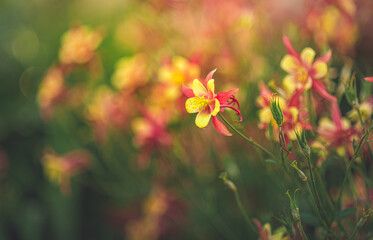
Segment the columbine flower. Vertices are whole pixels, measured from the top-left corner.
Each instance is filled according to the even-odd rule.
[[[331,56],[331,51],[328,51],[325,55],[314,60],[316,54],[314,50],[308,47],[304,49],[300,54],[296,52],[291,43],[288,37],[285,36],[283,39],[284,44],[289,54],[284,56],[281,62],[281,66],[289,75],[286,76],[283,81],[283,84],[286,90],[291,94],[297,90],[302,89],[305,91],[312,88],[314,91],[318,92],[321,96],[330,101],[335,102],[336,98],[328,93],[325,88],[323,84],[320,80],[324,79],[326,77],[328,69],[327,68],[327,64],[330,60]]]
[[[112,82],[115,87],[120,90],[131,92],[137,88],[144,85],[148,81],[149,73],[147,63],[147,59],[145,55],[140,53],[135,55],[131,57],[126,57],[119,60],[116,65],[116,69],[114,74],[112,78]]]
[[[97,30],[93,31],[89,28],[84,26],[78,26],[71,29],[63,35],[62,40],[62,45],[59,54],[59,58],[62,64],[84,64],[91,60],[94,56],[95,52],[94,52],[102,40],[102,33]]]
[[[211,118],[214,125],[218,132],[222,134],[227,136],[231,136],[231,133],[227,129],[224,124],[220,122],[216,116],[218,113],[223,111],[223,108],[229,108],[233,109],[240,118],[239,122],[242,121],[242,117],[240,113],[240,108],[238,102],[233,95],[238,92],[238,89],[234,89],[226,92],[221,92],[215,95],[215,89],[214,80],[212,77],[216,69],[208,74],[203,85],[197,78],[193,82],[192,89],[189,88],[183,85],[183,92],[188,98],[185,104],[186,109],[188,113],[198,113],[196,118],[195,123],[198,127],[203,128],[207,126]],[[237,103],[238,109],[232,106]]]
[[[330,147],[335,149],[340,156],[345,156],[346,150],[349,154],[353,154],[352,144],[353,140],[353,136],[356,134],[356,130],[352,127],[349,120],[341,117],[341,114],[338,106],[335,102],[332,105],[332,110],[331,114],[332,120],[325,118],[321,118],[319,122],[317,132],[322,140]]]
[[[53,66],[49,70],[43,79],[39,91],[38,96],[38,100],[41,110],[41,114],[44,119],[50,118],[53,113],[55,106],[65,97],[67,90],[65,83],[64,77],[61,69],[57,67]]]
[[[143,117],[138,117],[133,120],[131,125],[135,135],[134,138],[134,144],[141,149],[140,154],[138,158],[138,163],[139,167],[144,168],[148,166],[151,152],[160,148],[166,148],[171,146],[173,140],[172,136],[167,130],[169,119],[168,121],[168,116],[163,113],[163,111],[160,111],[156,108],[144,108],[139,105],[139,109]]]
[[[62,192],[66,194],[70,192],[70,178],[75,175],[84,172],[88,167],[90,163],[91,159],[91,155],[87,151],[83,150],[79,150],[68,153],[64,155],[59,155],[55,153],[53,149],[47,149],[42,160],[43,165],[45,173],[51,182],[55,182],[59,184]]]

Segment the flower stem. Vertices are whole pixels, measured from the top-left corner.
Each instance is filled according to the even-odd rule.
[[[274,159],[276,159],[274,155],[268,150],[256,142],[251,138],[246,136],[246,135],[241,132],[236,128],[227,120],[225,119],[221,113],[219,113],[219,115],[227,125],[231,128],[246,141],[255,147],[261,150],[266,153]]]
[[[372,125],[364,135],[360,141],[358,146],[353,155],[347,167],[343,182],[337,199],[337,206],[336,204],[337,209],[336,210],[340,208],[341,204],[342,192],[343,194],[344,189],[348,179],[349,174],[351,170],[353,164],[356,158],[359,156],[360,152],[363,148],[369,138],[370,133],[373,127]]]
[[[314,195],[313,198],[316,199],[317,207],[320,212],[320,214],[322,214],[328,227],[330,226],[326,213],[324,212],[321,204],[321,200],[316,187],[315,180],[313,174],[313,172],[310,157],[311,156],[307,155],[306,154],[307,162],[309,169],[311,181],[313,192]]]
[[[253,223],[248,216],[243,206],[241,201],[237,190],[235,192],[234,190],[235,199],[238,206],[240,210],[242,215],[243,215],[245,220],[249,226],[253,231],[257,233],[257,229],[255,227]]]
[[[303,239],[308,240],[308,238],[304,231],[300,220],[296,223],[298,223],[298,226],[302,234],[303,238]]]
[[[355,110],[357,111],[360,123],[362,127],[363,132],[364,134],[366,133],[365,130],[364,121],[363,121],[360,109],[356,106],[354,106]],[[372,148],[371,148],[369,143],[367,144],[371,157],[373,157],[373,153]]]

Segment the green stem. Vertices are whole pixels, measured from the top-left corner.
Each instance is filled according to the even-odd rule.
[[[360,109],[358,107],[354,106],[355,109],[358,113],[359,118],[360,122],[361,126],[362,124],[362,129],[364,134],[366,133],[365,130],[365,128],[361,113]],[[370,144],[367,144],[369,151],[371,156],[373,157],[373,152],[370,146]]]
[[[369,136],[373,126],[371,126],[360,141],[359,145],[357,150],[355,150],[354,154],[348,165],[344,178],[337,200],[336,210],[339,209],[340,209],[341,203],[341,199],[345,186],[347,182],[348,178],[350,172],[355,159],[359,156],[361,150],[363,149],[367,139],[369,139]]]
[[[243,215],[245,220],[249,226],[253,231],[257,233],[258,232],[253,223],[248,216],[243,206],[241,201],[237,190],[235,190],[234,193],[236,202],[240,210],[242,215]]]
[[[300,220],[298,221],[297,222],[298,226],[302,234],[303,238],[303,239],[308,240],[308,238],[304,231]]]
[[[261,150],[266,153],[274,159],[276,159],[274,155],[268,150],[253,140],[252,138],[248,137],[241,132],[233,126],[230,122],[225,119],[221,113],[219,113],[219,115],[227,125],[231,128],[239,135],[245,140],[252,145],[257,148]]]
[[[317,207],[322,214],[326,222],[328,227],[330,226],[326,213],[323,211],[321,203],[321,200],[316,187],[315,180],[313,174],[312,166],[311,163],[310,156],[306,155],[307,161],[307,162],[309,169],[311,181],[312,186],[314,194],[315,194],[316,198],[315,198],[317,202]]]

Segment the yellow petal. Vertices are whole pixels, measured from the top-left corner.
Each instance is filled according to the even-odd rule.
[[[216,98],[215,100],[215,106],[213,111],[212,114],[211,112],[212,116],[216,116],[220,110],[220,103]]]
[[[304,64],[308,67],[312,66],[312,65],[315,55],[316,54],[314,50],[308,47],[304,49],[303,50],[301,53],[301,59]]]
[[[314,72],[314,76],[317,80],[318,79],[325,77],[327,73],[327,64],[324,62],[320,61],[316,61],[313,66],[314,70],[315,74]]]
[[[281,61],[281,63],[280,64],[282,69],[289,73],[291,73],[295,71],[299,66],[299,61],[293,56],[289,55],[285,55]]]
[[[214,83],[214,79],[210,79],[207,84],[207,89],[211,91],[213,94],[215,90]]]
[[[207,126],[209,121],[211,117],[211,113],[209,109],[204,109],[204,110],[199,112],[197,115],[196,120],[195,118],[195,123],[199,128],[203,128]]]
[[[193,97],[195,98],[191,98],[187,99],[187,100],[185,104],[186,111],[189,113],[196,113],[200,111],[204,107],[202,103],[201,104],[201,99],[197,97]]]
[[[296,90],[296,81],[294,76],[292,75],[287,75],[283,80],[283,85],[286,91],[291,94],[292,93]]]
[[[192,88],[193,91],[196,96],[202,96],[207,95],[207,91],[205,87],[203,85],[198,79],[194,79],[193,83]]]

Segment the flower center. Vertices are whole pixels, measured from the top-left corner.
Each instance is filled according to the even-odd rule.
[[[308,77],[308,71],[304,68],[303,67],[301,68],[297,71],[297,77],[298,81],[305,83],[307,81]]]
[[[204,98],[204,96],[200,96],[202,97],[196,97],[196,101],[192,104],[194,105],[193,108],[198,109],[200,111],[204,110],[207,106],[209,106],[210,101],[209,100]]]

